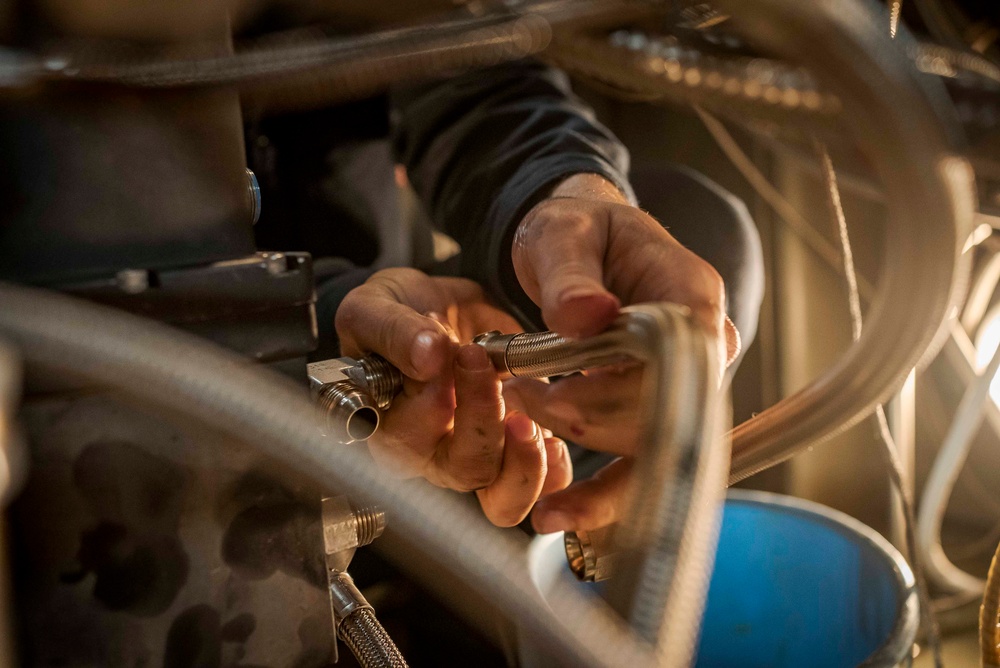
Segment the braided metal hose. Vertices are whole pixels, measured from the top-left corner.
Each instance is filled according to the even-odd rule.
[[[1000,559],[1000,546],[999,544],[990,565],[987,578],[985,592],[980,610],[979,625],[979,638],[982,664],[983,668],[1000,668],[1000,567],[998,563]]]
[[[841,103],[837,96],[819,88],[813,76],[803,69],[773,59],[740,57],[718,58],[692,48],[666,42],[639,32],[619,32],[609,37],[584,34],[556,34],[544,57],[557,65],[577,74],[648,99],[664,98],[677,102],[700,104],[731,115],[745,113],[755,117],[784,123],[832,125],[841,111]]]
[[[407,663],[386,631],[378,621],[373,611],[368,608],[361,608],[341,621],[339,629],[339,637],[349,648],[363,668],[407,668]]]

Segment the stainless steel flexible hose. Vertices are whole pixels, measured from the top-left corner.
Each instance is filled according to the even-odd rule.
[[[407,668],[406,661],[371,609],[362,608],[341,621],[339,633],[341,639],[347,645],[363,668]]]
[[[943,324],[952,315],[964,287],[970,259],[960,253],[972,226],[974,198],[971,168],[955,153],[954,121],[941,88],[916,72],[906,53],[906,44],[894,44],[871,5],[840,0],[811,3],[768,0],[753,3],[752,9],[734,0],[721,0],[720,7],[739,17],[741,28],[782,55],[808,66],[823,86],[838,96],[844,105],[844,119],[858,143],[865,148],[883,182],[889,206],[886,250],[879,293],[866,315],[867,327],[861,338],[838,363],[815,382],[733,430],[732,483],[787,459],[803,448],[826,439],[856,424],[900,386],[911,369],[930,358],[948,334]]]

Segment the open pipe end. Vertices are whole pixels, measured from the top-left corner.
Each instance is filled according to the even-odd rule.
[[[371,437],[377,430],[380,420],[380,413],[373,398],[351,382],[341,381],[326,386],[319,392],[319,401],[326,413],[327,428],[330,433],[345,443],[364,441]]]

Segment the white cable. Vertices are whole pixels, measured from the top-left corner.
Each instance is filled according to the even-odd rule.
[[[928,573],[934,583],[951,592],[981,593],[985,587],[985,580],[970,574],[953,564],[944,552],[941,542],[941,528],[947,505],[956,481],[971,448],[973,438],[980,427],[984,414],[985,403],[989,398],[990,387],[1000,367],[1000,345],[986,368],[966,390],[925,485],[920,504],[917,523],[918,546],[927,566]]]

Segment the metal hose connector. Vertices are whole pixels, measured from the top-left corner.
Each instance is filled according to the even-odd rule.
[[[363,379],[364,385],[379,409],[384,410],[390,405],[393,398],[402,388],[402,375],[398,369],[381,356],[375,355],[370,355],[358,360],[358,365],[363,373]]]
[[[339,637],[348,647],[357,659],[362,668],[407,668],[406,661],[370,608],[364,608],[356,611],[341,622],[339,629]]]
[[[350,575],[346,571],[333,569],[328,572],[328,585],[332,610],[338,637],[345,642],[363,668],[406,668],[407,664],[392,639],[377,620],[372,607],[358,589]]]
[[[326,427],[329,433],[345,443],[367,440],[377,429],[380,421],[378,406],[373,398],[350,381],[342,381],[324,386],[317,395],[317,401],[326,417]]]
[[[984,596],[980,610],[979,625],[979,638],[982,664],[983,668],[1000,668],[1000,567],[998,563],[1000,559],[1000,546],[999,544],[989,567]]]
[[[478,335],[473,341],[485,349],[494,368],[503,376],[542,378],[563,375],[579,371],[622,362],[632,358],[630,354],[623,352],[624,343],[621,339],[622,331],[617,330],[623,325],[618,323],[605,333],[587,339],[571,340],[550,331],[533,333],[505,334],[495,331]]]
[[[382,534],[386,526],[386,516],[384,511],[377,506],[369,506],[355,509],[354,508],[358,546],[361,547],[369,545]]]

